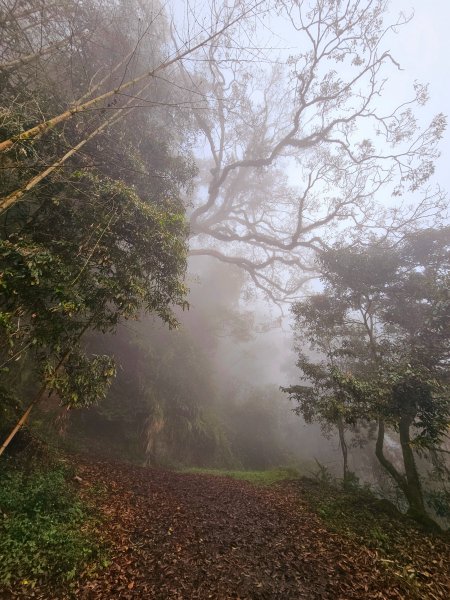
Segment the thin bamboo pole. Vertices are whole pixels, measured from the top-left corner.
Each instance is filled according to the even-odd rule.
[[[68,43],[69,39],[65,39],[59,41],[36,52],[14,60],[4,63],[0,64],[0,70],[8,70],[12,69],[17,66],[25,65],[41,57],[46,55]]]
[[[45,394],[47,388],[46,384],[43,384],[39,391],[24,413],[0,447],[0,457],[4,452],[19,431],[26,422],[34,406],[37,405]],[[90,326],[94,319],[94,315],[83,327],[73,342],[71,346],[63,355],[59,361],[55,369],[55,374],[59,372],[69,357],[73,350],[75,343],[78,342]]]
[[[122,107],[122,111],[113,115],[98,127],[90,134],[75,146],[70,149],[66,154],[46,169],[32,178],[22,187],[0,200],[0,215],[7,210],[18,201],[28,192],[49,175],[64,164],[68,159],[74,155],[85,145],[109,126],[113,124],[125,116],[133,107],[131,105],[134,99],[132,98]],[[144,87],[139,90],[139,95],[149,87],[151,82],[148,82]]]
[[[11,442],[18,432],[26,422],[34,406],[41,400],[44,395],[46,391],[46,386],[44,385],[30,404],[24,413],[8,436],[2,444],[0,448],[0,456],[2,455]]]
[[[27,130],[0,143],[0,152],[4,152],[10,149],[16,141],[21,141],[33,138],[45,132],[59,124],[67,120],[76,114],[83,113],[97,104],[116,95],[148,78],[154,77],[159,72],[166,69],[212,41],[223,33],[242,18],[255,7],[252,7],[231,21],[227,23],[220,29],[203,40],[193,46],[188,48],[182,52],[177,53],[174,57],[162,63],[157,67],[145,72],[141,75],[120,85],[116,88],[100,95],[86,102],[74,106],[62,113]]]

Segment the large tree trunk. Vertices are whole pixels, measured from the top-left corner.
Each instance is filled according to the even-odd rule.
[[[406,488],[405,492],[409,505],[409,511],[412,515],[415,513],[422,515],[426,513],[421,484],[413,452],[411,447],[410,430],[412,419],[408,414],[400,419],[399,428],[400,440],[405,471],[406,479]]]
[[[408,514],[417,521],[429,528],[435,530],[440,529],[436,522],[427,515],[418,472],[410,442],[410,428],[412,421],[411,416],[409,415],[402,418],[399,425],[400,437],[405,474],[401,474],[387,458],[384,454],[384,447],[385,425],[383,419],[379,419],[378,430],[378,434],[376,444],[376,455],[380,463],[383,467],[391,476],[406,498],[408,505]]]
[[[345,487],[348,480],[348,450],[345,435],[344,423],[341,417],[338,418],[337,426],[339,435],[340,445],[342,453],[343,459],[343,482]]]

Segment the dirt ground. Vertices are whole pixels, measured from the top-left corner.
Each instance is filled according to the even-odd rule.
[[[100,511],[105,515],[103,534],[113,546],[111,564],[97,575],[80,581],[75,597],[85,599],[216,599],[344,600],[361,599],[450,598],[448,555],[437,564],[434,573],[428,573],[430,582],[417,596],[374,550],[330,532],[304,500],[299,486],[286,484],[268,487],[257,487],[245,482],[222,477],[182,473],[106,463],[86,464],[78,465],[79,485],[87,491],[94,486],[104,491],[99,496]]]

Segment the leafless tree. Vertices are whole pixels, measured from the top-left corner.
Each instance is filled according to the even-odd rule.
[[[203,167],[199,186],[190,216],[192,254],[212,256],[245,269],[254,284],[275,301],[295,298],[312,268],[310,258],[340,236],[352,243],[356,236],[367,235],[373,230],[394,234],[434,216],[442,209],[443,196],[440,190],[425,186],[433,173],[438,143],[446,124],[444,116],[438,114],[426,128],[420,128],[414,110],[427,101],[427,87],[416,84],[411,98],[387,108],[383,96],[387,81],[401,67],[384,45],[387,35],[408,22],[404,16],[387,25],[384,0],[353,0],[341,2],[335,0],[291,1],[276,2],[278,15],[271,25],[287,33],[287,40],[301,50],[284,59],[280,50],[278,61],[253,38],[237,60],[231,40],[202,48],[202,60],[178,62],[185,87],[204,97],[204,105],[194,113],[202,137],[199,153]],[[409,207],[403,198],[416,191],[419,198]],[[383,207],[378,201],[382,194],[392,200]],[[264,33],[268,24],[265,20],[259,25]]]
[[[437,144],[446,124],[443,115],[437,115],[428,127],[421,128],[414,112],[427,100],[426,87],[416,84],[412,97],[390,107],[384,97],[387,80],[400,66],[384,45],[388,35],[409,20],[403,17],[387,24],[385,0],[304,0],[213,2],[201,15],[187,2],[185,23],[173,19],[170,40],[163,54],[151,40],[168,26],[161,8],[135,0],[131,13],[122,3],[103,2],[110,11],[108,24],[102,23],[93,9],[80,20],[89,22],[88,35],[74,16],[78,3],[54,3],[52,10],[39,0],[24,2],[3,0],[4,10],[0,18],[9,34],[0,41],[1,61],[9,79],[18,89],[21,79],[38,66],[37,81],[45,75],[59,91],[53,114],[35,109],[33,127],[15,132],[0,142],[0,151],[8,165],[17,147],[46,148],[40,164],[27,177],[12,179],[0,201],[1,211],[27,198],[28,193],[116,120],[107,113],[139,107],[183,113],[195,121],[197,157],[200,168],[199,184],[189,210],[192,255],[207,255],[242,268],[253,283],[275,302],[296,298],[303,283],[314,275],[313,256],[344,235],[351,244],[355,237],[382,230],[391,236],[435,215],[442,207],[442,193],[427,186],[438,154]],[[67,146],[48,155],[48,138],[56,130]],[[99,44],[97,64],[87,64],[82,50],[90,44]],[[282,35],[299,51],[288,55],[275,40]],[[69,63],[77,75],[66,82],[62,73]],[[419,198],[409,206],[403,199],[415,191]],[[379,203],[380,195],[394,199],[384,206]]]

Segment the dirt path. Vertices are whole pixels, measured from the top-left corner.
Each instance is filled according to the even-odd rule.
[[[298,492],[290,486],[263,488],[227,478],[142,469],[130,466],[105,464],[80,465],[78,472],[86,489],[97,483],[107,488],[101,499],[102,511],[107,515],[105,535],[114,543],[115,549],[111,566],[94,579],[82,583],[76,594],[76,598],[93,599],[217,599],[344,600],[384,598],[388,599],[413,598],[401,585],[398,579],[386,570],[383,562],[374,551],[343,540],[326,529],[315,514],[310,511]],[[445,598],[445,594],[431,597]]]

